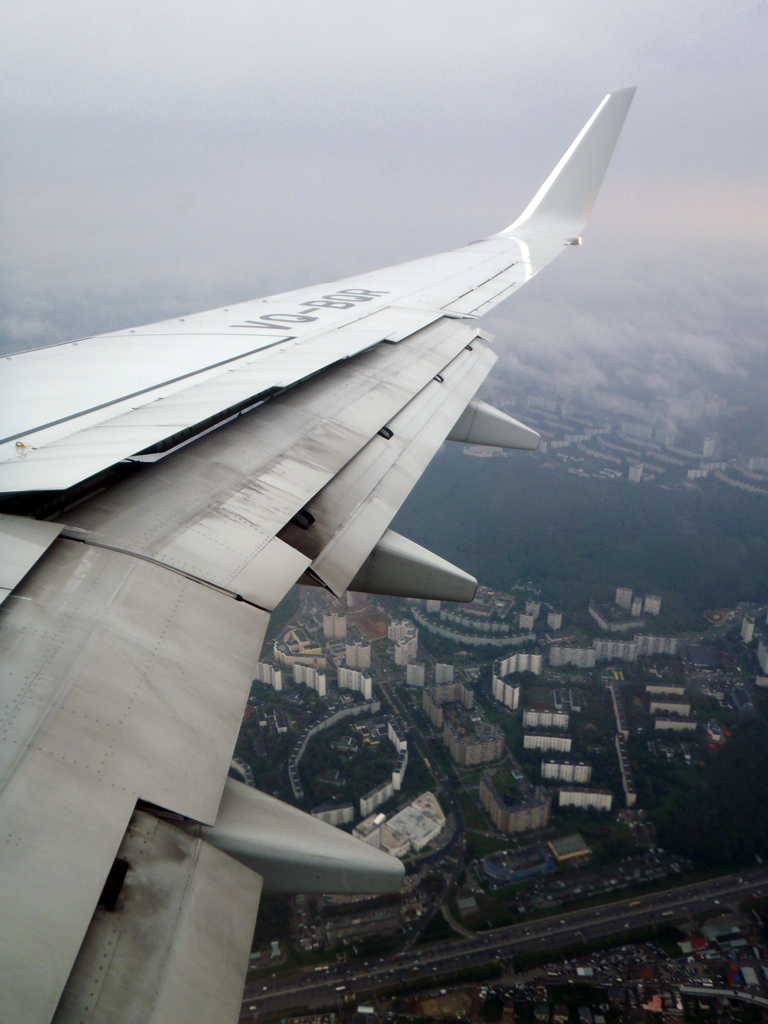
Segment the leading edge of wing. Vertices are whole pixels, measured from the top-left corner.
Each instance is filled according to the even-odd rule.
[[[0,411],[0,494],[66,490],[125,459],[157,457],[219,425],[234,414],[382,341],[396,343],[440,318],[477,319],[515,292],[578,236],[590,212],[635,89],[609,93],[522,215],[507,229],[478,243],[339,281],[163,322],[8,357],[1,365],[6,402]]]
[[[578,238],[588,220],[637,87],[630,87],[607,94],[521,215],[499,235],[522,238]]]

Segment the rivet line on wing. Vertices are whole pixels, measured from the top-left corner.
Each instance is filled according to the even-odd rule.
[[[167,570],[192,582],[202,585],[238,602],[245,603],[259,610],[271,614],[271,610],[245,598],[243,596],[195,575],[153,558],[149,556],[120,547],[103,543],[75,533],[66,527],[59,536],[61,538],[115,552],[147,562],[159,568]]]

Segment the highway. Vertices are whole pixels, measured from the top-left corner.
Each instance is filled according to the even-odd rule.
[[[399,953],[397,957],[381,956],[330,966],[328,970],[307,970],[247,985],[244,995],[242,1019],[249,1020],[252,1014],[305,1007],[314,1008],[334,1006],[348,995],[366,994],[431,974],[435,976],[528,952],[545,951],[668,921],[673,922],[720,907],[725,911],[754,896],[768,896],[768,869],[761,868],[642,896],[551,916],[481,933],[470,939],[458,938]]]

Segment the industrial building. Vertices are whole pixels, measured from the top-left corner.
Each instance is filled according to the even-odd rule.
[[[356,825],[352,831],[353,836],[370,845],[380,849],[381,827],[386,820],[386,814],[379,812],[375,812],[369,815]]]
[[[368,844],[384,850],[394,856],[403,858],[412,853],[418,853],[438,837],[445,825],[445,816],[434,793],[426,792],[418,797],[388,820],[383,813],[373,813],[355,827],[352,834]]]
[[[584,841],[580,834],[576,833],[569,836],[554,840],[549,841],[547,845],[553,854],[558,863],[590,855],[592,851]]]
[[[445,826],[445,816],[435,795],[426,791],[387,821],[385,828],[406,838],[412,850],[418,853],[437,837]],[[386,848],[383,841],[385,836],[382,834],[382,847]]]
[[[479,871],[492,888],[497,888],[511,884],[540,873],[545,873],[553,868],[552,858],[540,846],[531,846],[515,852],[505,851],[488,855],[479,863]]]

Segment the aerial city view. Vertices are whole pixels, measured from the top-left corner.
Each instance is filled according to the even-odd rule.
[[[618,1020],[650,1013],[707,1019],[726,992],[740,1019],[758,1019],[768,1006],[768,972],[763,917],[768,908],[768,866],[763,867],[768,825],[768,602],[764,585],[743,572],[741,600],[735,580],[725,580],[721,594],[688,584],[674,566],[631,578],[605,546],[595,574],[570,587],[556,567],[581,540],[561,508],[546,521],[550,550],[537,575],[502,536],[483,564],[494,585],[481,585],[470,605],[346,593],[342,601],[315,587],[294,588],[272,617],[230,773],[403,860],[407,873],[398,894],[377,897],[264,897],[252,955],[241,1019],[277,1020],[363,1013],[404,1018],[480,1018],[486,1020]],[[461,486],[479,458],[497,460],[512,497],[522,493],[521,472],[545,495],[569,486],[577,501],[619,516],[643,491],[676,509],[728,499],[732,515],[759,532],[768,496],[768,453],[749,432],[749,417],[714,393],[685,396],[686,416],[669,417],[669,407],[613,395],[597,409],[589,397],[529,390],[507,396],[544,438],[538,451],[526,457],[469,445],[440,454]],[[476,508],[484,504],[483,484],[472,478]],[[527,578],[512,575],[515,557],[526,566]],[[471,558],[456,541],[451,559]]]
[[[768,86],[768,1],[565,0],[244,2],[2,0],[0,138],[0,1024],[768,1024]]]

